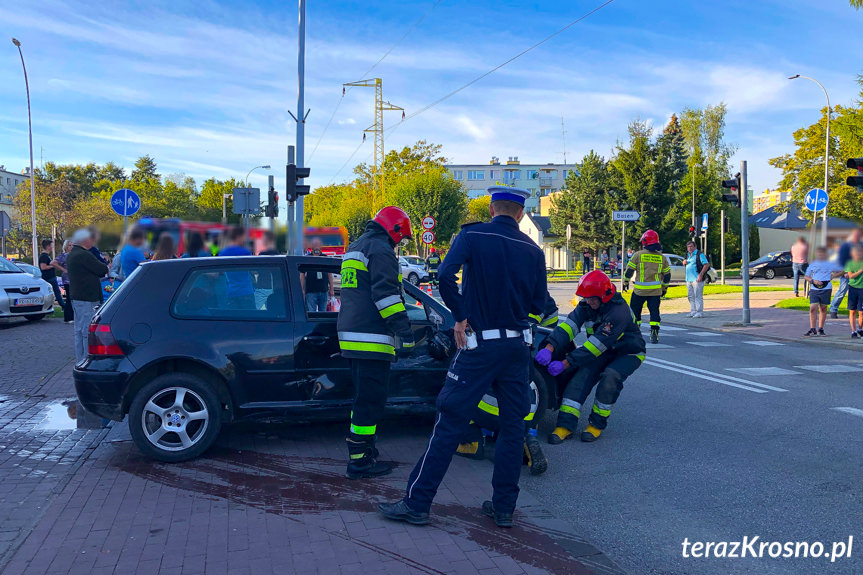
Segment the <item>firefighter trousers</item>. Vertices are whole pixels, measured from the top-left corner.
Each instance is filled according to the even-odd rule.
[[[660,309],[661,295],[643,296],[633,292],[630,301],[630,306],[635,318],[636,323],[640,326],[642,321],[642,310],[645,302],[649,311],[651,328],[660,328]]]
[[[519,489],[518,485],[523,456],[524,420],[530,409],[529,384],[530,350],[521,338],[482,341],[474,350],[460,350],[453,360],[436,403],[438,411],[431,437],[426,450],[415,466],[408,481],[404,502],[415,511],[427,513],[459,444],[469,430],[477,406],[490,386],[494,389],[499,409],[499,428],[492,481],[494,509],[501,512],[512,512],[515,508]]]
[[[386,360],[360,359],[351,359],[351,374],[355,392],[355,396],[351,414],[351,423],[350,427],[351,437],[356,441],[373,442],[378,422],[382,418],[387,398],[387,391],[391,362]]]
[[[606,353],[579,366],[562,393],[562,401],[556,425],[574,431],[577,427],[582,407],[594,387],[597,387],[593,407],[589,417],[589,423],[598,429],[605,429],[613,406],[618,398],[624,382],[641,365],[645,354],[619,354]]]

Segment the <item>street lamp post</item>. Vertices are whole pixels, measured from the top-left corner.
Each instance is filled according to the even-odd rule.
[[[252,172],[257,169],[269,169],[272,167],[269,165],[263,165],[261,166],[257,166],[253,168],[248,172],[246,177],[244,181],[245,181],[246,186],[248,187],[248,180]]]
[[[821,88],[825,95],[827,103],[827,116],[826,127],[825,150],[825,159],[824,192],[829,194],[828,186],[829,180],[829,159],[830,131],[831,107],[828,93],[823,85],[813,78],[797,74],[788,78],[791,80],[801,78],[809,80],[815,83]],[[825,207],[823,211],[822,222],[822,243],[826,248],[827,242],[828,225],[827,222],[827,208]],[[813,227],[815,224],[816,218],[813,222]]]
[[[31,207],[31,223],[33,264],[36,265],[36,259],[38,252],[38,242],[36,228],[35,184],[35,179],[33,155],[32,128],[31,107],[30,103],[29,86],[26,68],[23,57],[23,53],[21,49],[21,42],[12,37],[12,42],[18,49],[22,64],[24,75],[27,100],[30,167]]]
[[[222,219],[222,223],[225,224],[227,223],[226,208],[226,199],[232,197],[232,194],[224,193],[222,195],[222,206],[223,210]]]

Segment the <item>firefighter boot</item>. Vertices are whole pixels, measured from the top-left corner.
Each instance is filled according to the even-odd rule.
[[[456,454],[470,459],[480,460],[484,459],[484,440],[482,439],[478,441],[468,442],[459,444]]]
[[[548,461],[541,449],[539,440],[537,438],[535,429],[531,429],[525,437],[524,448],[525,456],[531,475],[540,475],[546,471],[548,466]]]
[[[548,440],[550,444],[555,445],[562,443],[565,440],[571,437],[574,432],[564,427],[557,426],[554,430],[550,436]]]
[[[589,424],[585,430],[581,435],[581,442],[592,442],[596,441],[599,437],[602,431],[594,426]]]
[[[658,326],[651,326],[650,335],[650,343],[654,344],[658,344],[659,328]]]
[[[372,440],[357,439],[352,433],[351,437],[346,438],[349,454],[349,461],[346,474],[347,478],[354,479],[371,478],[389,474],[393,470],[389,464],[376,461],[376,451]]]

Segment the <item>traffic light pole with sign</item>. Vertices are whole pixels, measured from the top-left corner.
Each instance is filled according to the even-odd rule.
[[[618,258],[621,264],[620,287],[620,292],[623,292],[624,276],[624,272],[625,272],[623,264],[626,251],[625,242],[625,223],[628,221],[635,222],[640,219],[640,213],[633,210],[629,210],[625,211],[613,211],[613,221],[622,221],[622,248],[620,257]]]

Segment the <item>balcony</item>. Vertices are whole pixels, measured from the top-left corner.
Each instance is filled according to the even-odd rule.
[[[539,183],[540,187],[552,187],[553,183],[553,178],[551,177],[540,177],[539,179]]]

